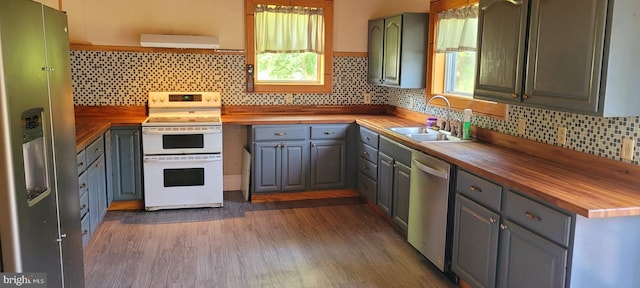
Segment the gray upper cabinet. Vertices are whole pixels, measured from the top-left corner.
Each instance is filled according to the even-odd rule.
[[[403,88],[424,88],[426,77],[426,60],[428,25],[428,13],[404,13],[399,15],[380,19],[369,20],[368,29],[368,45],[369,62],[368,83]]]
[[[640,90],[640,82],[633,78],[640,61],[634,51],[640,50],[640,35],[635,31],[633,11],[640,10],[640,1],[569,0],[553,1],[529,0],[514,1],[502,0],[481,0],[479,22],[479,53],[474,97],[502,102],[601,116],[623,116],[640,115],[640,100],[632,91]]]
[[[113,201],[139,200],[142,199],[141,142],[140,127],[115,127],[111,129],[111,160],[112,166],[111,171],[112,173],[111,178],[112,188]]]

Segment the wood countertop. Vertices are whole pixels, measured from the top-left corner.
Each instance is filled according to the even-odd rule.
[[[414,117],[410,118],[386,115],[348,114],[316,114],[302,115],[286,114],[282,115],[266,114],[232,114],[222,116],[222,124],[243,125],[276,124],[307,124],[356,123],[412,148],[442,159],[470,172],[496,182],[516,191],[536,197],[570,212],[589,218],[600,218],[624,216],[640,216],[640,167],[608,159],[596,160],[596,165],[589,165],[594,158],[573,160],[577,154],[586,157],[602,158],[578,152],[566,152],[569,158],[560,155],[555,159],[551,157],[541,157],[506,147],[502,144],[520,140],[506,139],[496,139],[500,146],[483,141],[459,142],[434,142],[422,143],[387,129],[391,127],[407,127],[424,125]],[[143,115],[126,116],[110,115],[102,117],[91,116],[76,116],[77,147],[78,152],[112,126],[140,125],[147,117]],[[545,146],[541,148],[556,153],[560,148],[551,145],[534,143]],[[478,135],[478,138],[496,143],[488,136]]]

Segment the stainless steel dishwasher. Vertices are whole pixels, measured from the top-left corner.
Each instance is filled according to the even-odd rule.
[[[450,264],[450,254],[445,251],[451,247],[447,247],[447,229],[448,213],[450,202],[450,185],[451,165],[441,160],[418,151],[413,151],[412,158],[410,195],[408,226],[408,242],[412,245],[437,267],[444,272],[449,272]]]

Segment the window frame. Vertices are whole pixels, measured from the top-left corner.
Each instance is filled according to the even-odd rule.
[[[275,84],[271,83],[267,84],[257,83],[254,73],[254,93],[332,93],[333,47],[333,0],[245,0],[245,10],[246,14],[245,29],[245,37],[246,41],[245,54],[246,64],[256,65],[255,44],[255,28],[254,9],[256,4],[262,4],[288,6],[316,7],[324,9],[325,33],[324,55],[320,55],[324,63],[322,71],[323,79],[322,84],[297,83],[289,82],[286,84]]]
[[[435,43],[438,20],[437,13],[447,10],[459,8],[472,5],[479,3],[479,0],[439,0],[430,2],[430,20],[428,46],[428,56],[431,73],[427,73],[427,80],[426,98],[427,100],[436,95],[443,95],[447,97],[451,104],[452,108],[457,110],[472,109],[474,113],[495,118],[506,119],[507,115],[508,105],[507,104],[475,99],[458,95],[444,93],[445,89],[444,82],[446,76],[445,73],[446,57],[445,53],[435,53]],[[432,105],[446,107],[438,101],[434,101]]]

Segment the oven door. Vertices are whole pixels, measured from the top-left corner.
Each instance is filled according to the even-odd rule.
[[[209,125],[207,126],[178,126],[156,127],[143,127],[142,131],[143,151],[144,155],[179,154],[192,154],[197,153],[201,154],[210,153],[222,153],[222,125]]]
[[[202,155],[167,155],[145,156],[143,165],[144,173],[144,194],[146,210],[152,210],[199,207],[221,207],[223,202],[223,184],[222,157],[219,153]]]

